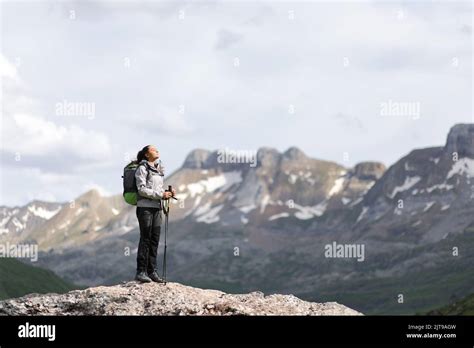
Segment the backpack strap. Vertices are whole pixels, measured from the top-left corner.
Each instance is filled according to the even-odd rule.
[[[139,166],[144,165],[147,171],[147,177],[146,181],[148,182],[150,174],[150,171],[148,167],[148,165],[145,161],[145,163],[140,163]]]
[[[139,167],[143,165],[144,165],[147,171],[147,175],[146,182],[147,183],[149,179],[150,173],[149,169],[146,163],[139,163],[137,167],[136,168],[137,171]],[[145,197],[142,197],[137,191],[137,201],[144,198]]]

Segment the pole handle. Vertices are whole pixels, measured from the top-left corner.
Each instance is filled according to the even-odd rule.
[[[168,190],[165,191],[172,192],[172,185],[168,185]],[[174,196],[170,197],[174,199],[175,200],[179,200]]]

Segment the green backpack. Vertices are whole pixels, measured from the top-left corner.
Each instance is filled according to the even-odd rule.
[[[141,164],[134,162],[129,163],[126,167],[125,165],[122,178],[123,180],[123,195],[125,202],[131,205],[137,205],[138,195],[138,191],[136,183],[135,173],[138,168]],[[147,169],[149,175],[148,167],[144,164]],[[148,180],[148,174],[147,176],[147,182]]]

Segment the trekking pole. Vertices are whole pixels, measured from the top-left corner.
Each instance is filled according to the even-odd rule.
[[[162,275],[164,282],[165,286],[166,284],[166,263],[167,243],[168,223],[170,204],[169,199],[164,202],[167,204],[164,204],[163,209],[165,216],[165,225],[164,227],[165,237],[163,265]],[[167,191],[172,192],[172,187],[170,184]],[[176,200],[178,199],[176,197],[171,197]]]

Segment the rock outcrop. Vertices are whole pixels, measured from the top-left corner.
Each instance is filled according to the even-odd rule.
[[[259,291],[246,294],[228,294],[215,290],[206,290],[182,285],[178,283],[156,284],[158,283],[141,284],[134,281],[108,287],[103,286],[81,290],[77,290],[62,294],[47,294],[43,295],[33,294],[0,302],[0,315],[218,315],[339,315],[363,315],[358,312],[335,302],[320,303],[306,302],[292,295],[265,295]]]
[[[382,163],[376,162],[361,162],[354,167],[354,175],[358,178],[362,180],[376,180],[380,179],[386,170],[386,166]]]
[[[188,154],[182,166],[182,168],[200,169],[205,167],[206,162],[211,154],[211,152],[207,150],[203,149],[195,149]]]
[[[445,146],[446,151],[450,154],[457,152],[460,157],[474,157],[474,124],[457,124],[451,128],[450,133],[449,131],[447,142]]]

